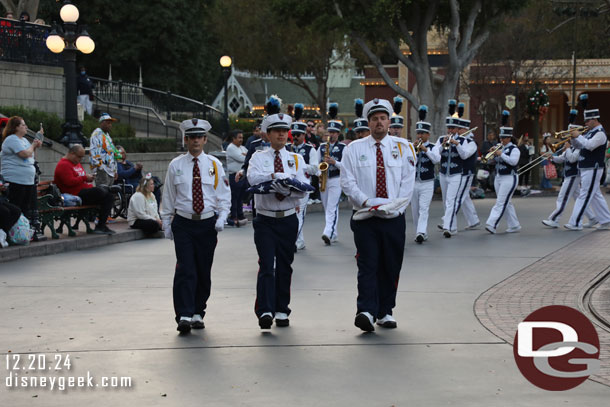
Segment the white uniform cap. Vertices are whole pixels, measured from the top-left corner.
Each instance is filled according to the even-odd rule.
[[[180,124],[180,128],[184,135],[184,136],[188,137],[190,135],[206,135],[210,131],[212,127],[208,121],[201,119],[194,118],[192,119],[185,120]]]
[[[261,124],[261,131],[266,133],[272,129],[284,129],[289,130],[292,122],[292,118],[289,114],[278,113],[277,114],[267,115],[263,120]]]
[[[365,118],[369,119],[371,115],[377,112],[384,112],[390,117],[393,111],[393,106],[388,100],[375,98],[364,105],[363,114]]]

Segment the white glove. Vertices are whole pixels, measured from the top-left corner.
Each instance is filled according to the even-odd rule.
[[[165,220],[167,221],[163,221],[163,229],[166,240],[167,239],[173,240],[173,235],[171,227],[171,220]]]
[[[291,191],[289,187],[286,186],[281,184],[280,182],[274,181],[271,186],[270,189],[282,195],[286,196],[290,195]]]
[[[319,169],[319,167],[315,165],[311,164],[308,164],[305,168],[305,172],[310,175],[318,175]]]
[[[282,179],[291,178],[291,174],[282,172],[278,172],[274,173],[274,179],[277,180]]]
[[[216,220],[215,226],[215,230],[218,232],[222,232],[224,229],[225,220],[224,217],[221,217]]]
[[[391,202],[393,201],[387,198],[371,198],[366,201],[366,206],[369,207],[375,207],[373,206],[383,205]]]

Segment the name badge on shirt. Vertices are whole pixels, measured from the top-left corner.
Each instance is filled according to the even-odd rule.
[[[391,152],[393,158],[396,159],[398,158],[399,152],[397,150],[393,150],[392,153]]]
[[[176,175],[179,176],[183,175],[183,171],[179,169],[176,170]]]
[[[263,163],[263,167],[268,168],[272,166],[270,161],[264,161]]]
[[[368,159],[366,155],[362,154],[364,155],[361,155],[359,159],[361,160],[359,161],[366,161]]]

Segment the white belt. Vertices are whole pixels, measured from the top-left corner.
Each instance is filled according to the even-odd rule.
[[[184,218],[192,220],[203,220],[208,219],[216,215],[214,211],[209,211],[205,213],[201,214],[194,214],[186,213],[179,211],[176,210],[176,214]]]
[[[256,213],[259,214],[270,217],[275,218],[281,218],[289,216],[296,213],[296,212],[295,208],[283,211],[268,211],[266,210],[256,209]]]

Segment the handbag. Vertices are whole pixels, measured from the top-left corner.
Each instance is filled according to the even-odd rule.
[[[555,165],[551,162],[549,161],[544,167],[544,174],[545,178],[549,179],[549,180],[558,178],[557,177],[557,173]]]
[[[9,231],[8,238],[7,240],[11,243],[17,245],[28,245],[30,242],[35,232],[30,228],[30,224],[27,218],[23,215],[21,215],[17,222],[13,225]]]

